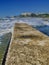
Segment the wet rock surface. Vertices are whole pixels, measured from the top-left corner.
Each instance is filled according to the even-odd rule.
[[[13,34],[13,38],[10,46],[9,49],[7,56],[5,65],[49,65],[49,37],[43,34],[30,26],[26,24],[20,23],[22,24],[18,23],[16,24],[15,25]]]

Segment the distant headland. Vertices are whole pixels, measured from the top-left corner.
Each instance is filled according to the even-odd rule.
[[[21,17],[19,18],[24,17],[38,17],[45,18],[49,18],[49,13],[39,13],[39,14],[28,12],[23,12],[25,13],[21,13],[20,15],[11,16],[7,16],[3,18],[0,18],[0,20],[2,20],[10,18],[14,18]]]

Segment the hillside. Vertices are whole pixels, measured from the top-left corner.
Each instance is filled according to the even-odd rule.
[[[39,17],[46,18],[44,17],[49,18],[49,14],[45,13],[41,14],[40,12],[40,14],[32,13],[23,13],[18,17]]]

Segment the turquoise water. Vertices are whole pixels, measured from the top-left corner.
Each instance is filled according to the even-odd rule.
[[[11,39],[11,33],[6,33],[8,34],[4,34],[4,35],[0,37],[1,44],[0,45],[0,65],[2,65],[2,63],[4,56],[5,53],[8,45]]]

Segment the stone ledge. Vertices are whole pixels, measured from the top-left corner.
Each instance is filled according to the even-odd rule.
[[[45,35],[37,30],[31,27],[31,26],[24,23],[16,23],[14,27],[13,35],[13,39],[9,48],[10,48],[8,52],[8,55],[7,56],[5,65],[49,65],[49,37]]]

